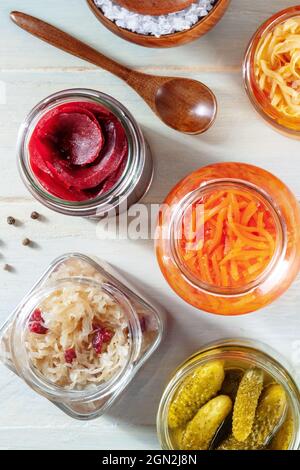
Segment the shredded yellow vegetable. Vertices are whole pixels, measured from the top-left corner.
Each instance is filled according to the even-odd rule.
[[[267,95],[270,100],[271,105],[280,113],[289,118],[300,118],[300,16],[295,16],[276,26],[273,30],[262,37],[258,45],[255,57],[255,74],[259,88]]]

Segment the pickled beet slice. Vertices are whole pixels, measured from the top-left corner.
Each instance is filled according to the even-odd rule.
[[[75,360],[77,356],[74,348],[70,348],[65,351],[64,355],[66,363],[71,364],[72,364],[73,360]]]
[[[42,313],[40,309],[35,309],[31,315],[29,321],[28,325],[29,331],[36,334],[45,335],[48,331],[48,330],[44,325],[44,320],[42,316]]]
[[[97,120],[93,114],[79,107],[78,109],[73,106],[72,111],[57,113],[45,123],[43,131],[44,136],[52,145],[57,157],[68,160],[74,165],[86,165],[91,163],[97,159],[100,151],[103,146],[104,140],[101,128]]]
[[[65,162],[54,156],[52,161],[47,160],[46,164],[51,173],[55,175],[68,188],[72,187],[78,190],[88,189],[96,187],[105,180],[118,169],[124,158],[127,154],[128,146],[126,135],[124,129],[117,119],[108,121],[104,121],[103,125],[105,132],[105,137],[106,143],[100,153],[98,162],[91,166],[86,168],[70,168]]]
[[[42,315],[42,313],[40,309],[35,309],[31,315],[29,321],[30,322],[42,322],[44,321]]]
[[[102,195],[106,193],[115,186],[115,184],[119,181],[123,174],[128,160],[127,156],[126,156],[121,163],[121,164],[117,170],[108,177],[105,181],[95,188],[87,190],[86,192],[90,197],[91,198],[95,198]]]
[[[61,199],[73,202],[83,201],[89,199],[85,193],[71,189],[67,190],[63,184],[58,180],[48,167],[46,163],[47,160],[52,160],[55,155],[55,151],[51,143],[46,140],[39,131],[40,138],[32,138],[29,144],[30,160],[31,167],[34,174],[45,190],[51,194]]]
[[[29,328],[30,332],[41,335],[45,335],[48,331],[49,330],[40,323],[38,322],[33,322],[29,324]]]
[[[104,328],[102,331],[102,334],[103,342],[107,344],[110,343],[111,340],[113,336],[113,333],[111,331]]]
[[[75,106],[83,109],[93,114],[100,123],[101,123],[103,119],[106,119],[112,115],[110,111],[104,107],[97,103],[97,104],[90,102],[76,102],[76,104],[72,103],[64,105],[63,104],[63,109],[69,109],[69,107]]]
[[[52,146],[46,143],[35,137],[33,137],[29,143],[30,161],[31,167],[36,175],[36,170],[51,175],[50,171],[46,164],[46,161],[53,158],[54,152]]]
[[[34,173],[40,183],[46,191],[58,198],[69,201],[73,202],[84,201],[90,198],[83,192],[72,189],[66,189],[64,185],[59,181],[55,177],[48,168],[41,156],[35,157],[37,158],[32,159],[31,166]],[[40,160],[40,164],[36,163]]]
[[[114,187],[117,182],[119,181],[125,170],[128,159],[129,158],[125,157],[116,171],[110,175],[108,179],[105,181],[101,190],[98,195],[104,194]]]
[[[109,330],[107,328],[103,328],[99,325],[95,324],[93,324],[93,329],[95,330],[94,335],[92,341],[92,345],[94,349],[97,354],[101,354],[103,346],[103,344],[109,344],[113,336],[113,333]]]
[[[39,182],[47,192],[61,199],[75,202],[88,200],[106,192],[114,186],[121,177],[126,166],[128,150],[128,145],[125,131],[118,119],[108,109],[97,103],[80,101],[67,103],[56,107],[44,115],[37,124],[30,140],[29,145],[30,162],[32,170]],[[101,134],[101,144],[96,142],[96,127]],[[94,152],[90,152],[92,148],[91,141],[94,146]],[[90,141],[87,137],[93,137]]]

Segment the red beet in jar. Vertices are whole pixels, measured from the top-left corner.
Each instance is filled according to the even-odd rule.
[[[102,216],[108,213],[112,215],[124,210],[141,199],[151,184],[153,173],[153,165],[150,152],[139,126],[126,108],[112,97],[94,90],[76,89],[59,92],[50,96],[41,102],[32,110],[23,123],[20,130],[18,147],[19,167],[23,181],[33,196],[50,209],[68,215],[89,217]]]

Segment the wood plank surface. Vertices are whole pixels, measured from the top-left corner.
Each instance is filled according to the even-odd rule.
[[[130,279],[168,310],[168,327],[166,337],[160,349],[141,371],[118,403],[105,417],[89,423],[74,422],[46,400],[36,394],[4,367],[0,365],[0,448],[37,449],[43,448],[60,449],[157,449],[155,415],[163,388],[173,369],[190,354],[206,343],[224,337],[244,337],[262,341],[288,358],[295,375],[299,375],[299,330],[300,282],[296,282],[288,293],[270,307],[254,314],[238,318],[220,318],[197,311],[180,300],[166,284],[157,265],[151,240],[100,240],[96,222],[61,216],[42,208],[27,192],[17,172],[15,146],[20,123],[32,106],[52,92],[73,87],[94,88],[110,94],[125,104],[141,124],[153,152],[156,170],[153,185],[145,200],[147,204],[160,203],[173,185],[186,174],[205,164],[220,161],[242,161],[262,166],[282,178],[300,198],[300,162],[298,158],[299,143],[277,134],[258,118],[244,93],[241,72],[243,54],[251,36],[262,21],[275,12],[296,2],[288,0],[233,0],[223,21],[205,37],[192,44],[173,50],[149,50],[129,44],[114,36],[100,25],[88,9],[84,0],[26,0],[2,0],[0,7],[0,279],[0,322],[4,321],[18,302],[54,257],[73,250],[95,255],[106,260],[127,274]],[[179,134],[163,126],[135,93],[109,74],[40,42],[14,26],[8,19],[11,9],[22,10],[47,20],[84,40],[105,53],[139,70],[153,73],[181,75],[201,80],[214,90],[219,100],[220,110],[215,126],[203,136],[192,137]],[[11,214],[22,223],[17,227],[7,226],[6,219]],[[45,216],[41,221],[30,220],[30,213],[36,209]],[[29,237],[37,243],[31,248],[22,246],[23,237]],[[4,263],[12,264],[16,270],[10,273],[1,270]]]

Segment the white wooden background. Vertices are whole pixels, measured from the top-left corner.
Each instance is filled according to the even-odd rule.
[[[124,271],[154,298],[169,310],[168,334],[161,348],[143,369],[118,404],[103,418],[87,423],[74,421],[44,399],[38,396],[4,367],[0,366],[0,448],[35,449],[45,448],[74,449],[156,449],[155,415],[164,385],[173,368],[188,355],[207,342],[225,337],[248,337],[261,340],[283,353],[297,370],[297,353],[300,346],[299,319],[300,295],[298,280],[285,296],[264,311],[238,318],[223,318],[199,312],[185,304],[169,289],[158,268],[151,241],[100,241],[96,236],[96,225],[90,221],[64,217],[46,210],[33,200],[20,180],[15,164],[15,145],[19,123],[36,102],[53,92],[72,87],[86,87],[101,90],[114,96],[127,106],[144,128],[155,158],[156,172],[153,185],[146,198],[147,202],[160,203],[171,187],[182,177],[202,165],[219,161],[242,161],[260,165],[278,175],[300,196],[300,175],[299,144],[276,133],[258,119],[244,93],[241,72],[243,54],[251,35],[264,19],[283,8],[295,4],[295,0],[233,0],[230,9],[221,23],[205,37],[190,45],[171,50],[150,50],[129,44],[114,36],[102,27],[88,9],[84,0],[1,0],[0,13],[0,168],[0,321],[4,321],[14,307],[53,258],[71,250],[94,254],[105,259]],[[203,136],[192,137],[181,135],[163,126],[135,93],[109,74],[59,51],[26,34],[9,21],[9,12],[15,8],[50,21],[124,63],[146,72],[187,76],[203,81],[215,91],[221,107],[215,126]],[[29,214],[36,209],[46,217],[43,221],[32,221]],[[11,214],[22,223],[17,227],[7,226],[6,219]],[[23,247],[21,241],[26,236],[37,242],[34,248]],[[4,262],[13,265],[16,272],[8,273],[2,270]]]

